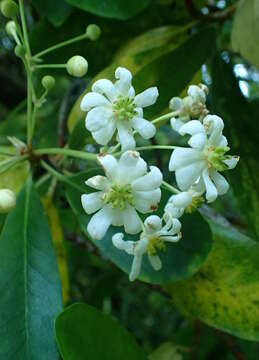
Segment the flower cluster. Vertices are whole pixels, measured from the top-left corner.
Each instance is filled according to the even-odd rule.
[[[136,132],[145,139],[150,139],[155,135],[156,131],[154,124],[143,117],[143,108],[155,104],[159,92],[155,86],[136,95],[132,83],[132,76],[129,70],[120,67],[115,70],[115,84],[106,79],[97,80],[92,87],[92,92],[87,93],[83,98],[81,104],[81,109],[87,112],[85,126],[91,133],[96,142],[101,145],[107,145],[116,139],[121,148],[121,153],[116,154],[112,146],[98,156],[98,161],[104,171],[105,176],[97,175],[87,180],[86,185],[95,191],[82,195],[82,206],[87,214],[94,214],[88,224],[87,229],[91,238],[95,240],[102,239],[110,226],[123,226],[126,234],[140,234],[137,241],[124,241],[124,233],[115,233],[112,238],[112,242],[115,247],[134,257],[129,278],[132,282],[140,275],[143,256],[146,254],[153,270],[161,270],[162,264],[159,253],[166,250],[166,242],[173,243],[178,242],[181,238],[181,225],[179,218],[185,213],[191,213],[201,206],[204,201],[211,202],[216,200],[217,196],[225,194],[229,188],[228,181],[219,173],[236,167],[239,157],[228,155],[229,148],[227,140],[223,134],[224,124],[222,119],[215,115],[210,115],[206,105],[206,97],[209,89],[204,85],[191,85],[188,90],[188,95],[182,99],[174,96],[168,105],[174,113],[169,113],[172,129],[182,136],[188,136],[188,147],[175,147],[169,162],[169,171],[175,172],[175,178],[179,190],[168,184],[168,188],[175,192],[169,199],[164,209],[162,218],[156,215],[150,215],[142,222],[143,214],[148,214],[157,210],[161,197],[161,186],[164,181],[161,171],[155,166],[148,166],[137,151],[134,136]],[[152,122],[158,122],[159,118]]]

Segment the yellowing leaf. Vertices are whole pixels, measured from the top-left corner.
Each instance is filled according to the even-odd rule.
[[[68,271],[66,257],[66,253],[64,243],[63,233],[59,218],[59,215],[57,210],[53,203],[51,198],[47,196],[42,201],[49,221],[52,238],[54,246],[56,253],[58,264],[58,268],[60,275],[61,280],[62,292],[63,303],[66,304],[69,299],[69,288],[70,290]]]

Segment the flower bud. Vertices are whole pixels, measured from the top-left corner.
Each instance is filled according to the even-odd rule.
[[[18,7],[16,3],[12,0],[3,0],[1,3],[1,11],[4,16],[8,18],[15,18],[17,14],[18,10]]]
[[[89,24],[91,25],[87,26],[86,33],[87,36],[90,40],[95,41],[99,38],[101,34],[101,30],[100,27],[95,24]]]
[[[49,91],[50,90],[55,86],[55,82],[56,82],[54,77],[49,75],[47,75],[42,78],[41,83],[44,88]]]
[[[14,193],[14,192],[9,189],[0,189],[0,213],[2,214],[7,213],[15,206],[16,202],[16,197]]]
[[[25,48],[21,45],[17,45],[14,50],[15,55],[20,58],[23,59],[25,56],[25,52],[26,54]]]
[[[7,21],[9,22],[7,23],[5,29],[7,33],[10,37],[14,37],[15,34],[16,36],[16,26],[14,21],[12,19],[11,21]]]
[[[81,56],[77,55],[72,57],[68,60],[66,68],[67,68],[67,72],[71,75],[76,77],[80,77],[84,76],[87,72],[88,68],[88,63],[86,59]]]

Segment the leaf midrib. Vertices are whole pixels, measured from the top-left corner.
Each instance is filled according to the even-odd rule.
[[[23,243],[24,249],[24,296],[25,300],[24,305],[25,307],[24,312],[25,330],[26,352],[26,356],[27,360],[29,358],[28,354],[29,346],[29,339],[28,318],[28,293],[27,289],[28,279],[28,246],[27,242],[28,238],[28,226],[29,208],[31,189],[31,181],[28,181],[26,185],[25,194],[25,198],[24,219],[24,224],[23,239],[24,245]]]

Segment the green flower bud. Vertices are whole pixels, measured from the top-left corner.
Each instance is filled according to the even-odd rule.
[[[14,37],[15,34],[16,36],[16,26],[14,21],[12,19],[11,21],[7,21],[9,22],[7,23],[5,29],[7,33],[10,37]]]
[[[89,39],[93,41],[95,41],[99,38],[101,34],[101,30],[100,27],[95,24],[91,24],[87,27],[86,32],[86,34]]]
[[[88,67],[88,63],[86,59],[81,56],[77,55],[72,57],[68,60],[66,68],[68,73],[73,76],[77,77],[81,77],[85,75],[87,73]]]
[[[7,213],[15,206],[16,202],[16,197],[14,193],[14,192],[9,189],[0,189],[0,213],[2,214]]]
[[[4,16],[8,18],[15,18],[18,12],[18,7],[16,3],[12,0],[3,0],[1,3],[1,11]]]
[[[49,91],[50,90],[55,86],[55,82],[56,82],[54,77],[49,75],[47,75],[42,78],[41,83],[44,88]]]
[[[14,50],[16,56],[22,59],[25,57],[25,48],[21,45],[17,45]]]

